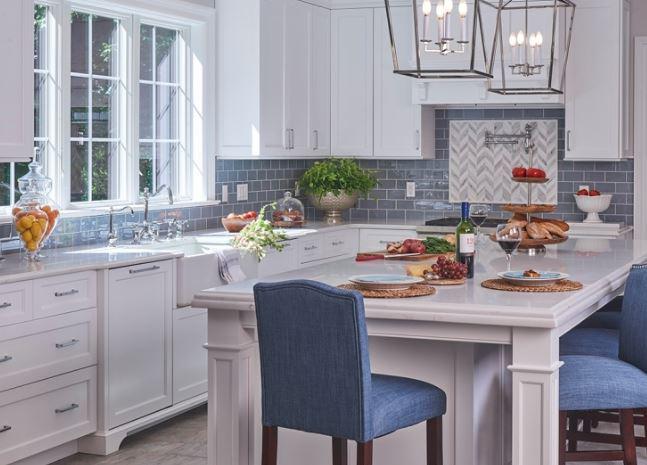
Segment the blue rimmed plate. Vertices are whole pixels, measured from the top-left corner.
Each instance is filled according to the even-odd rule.
[[[380,274],[376,274],[372,275],[359,275],[350,277],[348,281],[364,289],[371,290],[405,290],[416,284],[425,282],[424,278],[402,275]]]
[[[524,276],[525,271],[512,271],[508,272],[504,272],[498,273],[498,276],[505,281],[515,285],[524,286],[548,286],[566,279],[570,276],[564,273],[545,271],[535,271],[540,275],[536,277],[532,277]]]

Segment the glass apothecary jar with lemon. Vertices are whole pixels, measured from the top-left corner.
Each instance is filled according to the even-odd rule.
[[[52,186],[52,180],[41,173],[41,165],[34,160],[29,166],[29,172],[18,180],[18,186],[21,196],[14,206],[12,212],[14,220],[14,225],[25,250],[27,259],[35,262],[41,258],[40,252],[45,242],[50,236],[58,223],[60,212],[57,206],[48,196]]]

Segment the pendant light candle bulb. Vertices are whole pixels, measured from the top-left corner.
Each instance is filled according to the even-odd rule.
[[[451,13],[453,10],[453,0],[444,0],[444,13],[447,14],[451,14]]]
[[[464,19],[467,15],[468,11],[468,7],[466,1],[462,0],[461,1],[459,4],[458,10],[460,17]]]
[[[520,30],[517,35],[517,43],[519,46],[523,46],[525,43],[525,35],[523,31],[521,30]]]
[[[439,44],[443,42],[444,33],[445,15],[443,0],[439,0],[436,9],[436,14],[438,22],[438,42]]]
[[[460,18],[461,34],[461,40],[464,44],[468,42],[467,33],[467,23],[466,18],[468,11],[467,4],[465,0],[461,0],[459,4],[458,10]]]
[[[422,11],[424,16],[428,16],[430,15],[432,11],[432,7],[431,0],[424,0],[423,3],[422,7]]]
[[[536,45],[539,47],[541,47],[543,43],[543,36],[541,32],[537,32],[536,37]]]
[[[451,14],[453,10],[453,0],[444,0],[444,10],[445,16],[444,27],[444,31],[443,38],[447,39],[451,39]]]
[[[510,46],[514,48],[515,47],[517,46],[517,37],[515,33],[513,33],[510,35],[509,42]]]

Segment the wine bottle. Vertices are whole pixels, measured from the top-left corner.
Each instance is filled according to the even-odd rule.
[[[456,261],[466,265],[467,267],[467,278],[471,280],[474,276],[475,260],[475,228],[469,217],[470,204],[467,202],[463,202],[461,206],[461,221],[457,227],[456,232]]]

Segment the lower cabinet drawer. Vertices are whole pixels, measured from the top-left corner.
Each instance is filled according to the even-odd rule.
[[[23,323],[8,327],[0,327],[0,392],[9,389],[68,372],[97,364],[97,309],[91,309]]]
[[[324,258],[324,252],[323,235],[319,234],[313,234],[300,239],[299,250],[299,262],[302,264],[319,260]]]
[[[42,318],[84,309],[97,308],[97,283],[96,272],[88,271],[44,278],[33,280],[33,286],[34,296],[33,300],[34,310],[34,318]]]
[[[409,238],[416,238],[417,236],[415,229],[406,230],[378,229],[360,229],[359,244],[359,252],[368,252],[385,251],[389,242],[399,242]]]
[[[266,258],[259,263],[255,262],[256,272],[251,271],[247,275],[251,277],[256,273],[256,277],[261,278],[294,270],[298,268],[298,263],[299,252],[297,248],[299,241],[285,241],[283,250],[279,252],[274,249],[268,249]]]
[[[338,257],[357,253],[359,237],[356,229],[327,233],[324,236],[324,257],[329,258]]]
[[[96,366],[63,375],[4,392],[0,394],[0,465],[5,465],[76,439],[96,431]]]
[[[33,315],[32,297],[33,291],[32,281],[25,281],[16,283],[0,285],[0,326],[18,323],[32,319]]]

